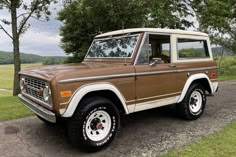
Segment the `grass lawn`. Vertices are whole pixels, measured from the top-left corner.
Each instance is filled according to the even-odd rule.
[[[222,75],[218,77],[218,80],[221,81],[232,80],[236,80],[236,75]],[[236,69],[235,68],[235,70],[236,70]]]
[[[6,91],[0,91],[0,121],[2,121],[14,119],[28,116],[34,114],[31,111],[19,102],[18,97],[15,97],[11,96],[12,92]]]
[[[219,75],[218,79],[219,81],[228,80],[235,80],[236,78],[236,56],[223,56],[222,61],[219,60],[221,60],[220,57],[217,59],[216,60],[217,63],[220,68],[218,71],[218,75]]]
[[[236,122],[232,122],[234,123],[229,124],[225,129],[219,132],[204,138],[190,145],[183,148],[172,150],[166,154],[165,154],[161,157],[236,157]]]

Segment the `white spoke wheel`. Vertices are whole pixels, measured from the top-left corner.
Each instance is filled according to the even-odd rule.
[[[191,111],[194,115],[194,113],[198,113],[202,106],[202,95],[198,90],[194,90],[196,91],[193,91],[190,97],[189,101],[189,105],[190,113]]]
[[[101,97],[92,97],[84,100],[80,103],[73,116],[68,122],[68,137],[72,144],[77,145],[87,151],[92,152],[97,151],[109,145],[114,138],[119,127],[120,121],[119,111],[113,102],[108,99]]]
[[[181,117],[182,117],[189,120],[193,120],[197,119],[201,116],[204,111],[206,102],[206,96],[205,89],[201,84],[195,83],[190,86],[182,102],[178,104],[177,105],[177,110]]]
[[[86,134],[90,140],[95,141],[99,141],[105,138],[109,133],[111,129],[111,119],[110,115],[105,111],[99,110],[89,116],[88,120],[87,120],[85,128]]]

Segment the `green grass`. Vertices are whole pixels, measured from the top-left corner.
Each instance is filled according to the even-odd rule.
[[[183,148],[172,150],[166,154],[162,155],[162,157],[236,157],[236,122],[232,122],[234,123],[229,124],[225,129],[219,132],[204,138],[190,145]]]
[[[6,91],[0,91],[0,121],[2,121],[14,119],[28,116],[32,115],[32,112],[19,102],[18,97],[9,96],[13,93],[12,92]]]
[[[221,57],[217,57],[215,58],[217,63],[220,68],[218,71],[219,78],[218,76],[219,81],[230,80],[235,80],[236,78],[236,56],[223,56],[222,61],[220,61],[221,59]]]
[[[2,121],[14,119],[28,116],[33,114],[31,111],[19,102],[18,97],[14,97],[10,95],[12,95],[12,90],[0,90],[0,121]],[[8,89],[12,89],[13,79],[13,65],[0,65],[0,75],[1,73],[0,82],[0,88]],[[24,64],[22,65],[22,69],[30,67],[42,65],[38,63],[39,64]]]
[[[0,65],[0,75],[1,73],[0,82],[0,88],[8,89],[12,89],[13,87],[13,79],[14,69],[13,64],[8,64],[10,65]],[[36,66],[40,66],[41,64],[42,63],[37,63],[35,64],[22,64],[22,69]]]
[[[218,78],[219,81],[234,80],[236,80],[236,75],[220,75]],[[236,70],[236,69],[235,68],[235,70]]]

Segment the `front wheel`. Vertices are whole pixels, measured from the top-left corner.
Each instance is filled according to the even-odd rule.
[[[180,104],[177,104],[177,110],[180,115],[181,116],[186,119],[190,120],[194,120],[199,118],[203,113],[205,108],[206,102],[206,95],[204,87],[201,85],[196,83],[196,84],[191,85],[186,94],[184,99],[183,100]]]
[[[97,151],[103,148],[109,144],[112,141],[115,136],[119,126],[120,121],[119,112],[115,105],[109,100],[105,98],[99,97],[92,97],[94,98],[89,98],[85,100],[80,104],[72,118],[69,122],[68,125],[68,134],[69,138],[72,143],[73,144],[78,145],[82,147],[87,151]]]

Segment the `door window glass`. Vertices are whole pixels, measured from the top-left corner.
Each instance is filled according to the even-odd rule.
[[[170,37],[169,35],[159,35],[149,34],[146,38],[144,43],[141,49],[137,63],[138,64],[149,64],[153,62],[154,61],[158,64],[163,64],[170,63],[171,59]]]

